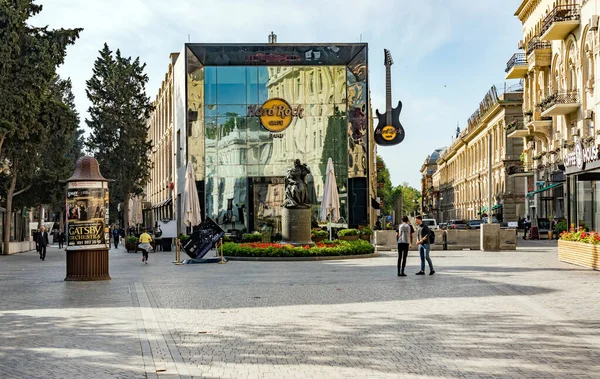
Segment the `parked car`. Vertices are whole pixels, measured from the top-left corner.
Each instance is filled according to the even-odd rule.
[[[447,228],[447,223],[443,222],[445,223],[442,223],[438,224],[439,229],[444,230]]]
[[[426,225],[432,230],[438,230],[439,228],[439,227],[435,219],[423,219],[422,222]]]
[[[468,229],[469,227],[467,222],[465,221],[467,220],[451,220],[448,222],[447,229]]]
[[[470,220],[469,219],[468,224],[471,229],[480,229],[483,222],[483,220],[475,219],[474,220]]]

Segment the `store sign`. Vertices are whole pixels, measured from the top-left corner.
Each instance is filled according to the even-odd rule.
[[[275,133],[280,133],[289,127],[294,117],[300,118],[304,118],[304,108],[299,104],[294,110],[286,100],[279,98],[273,98],[268,100],[260,107],[254,105],[248,106],[248,117],[259,117],[262,125],[265,128],[269,131]]]
[[[108,218],[107,209],[109,193],[105,182],[69,182],[67,190],[67,245],[68,249],[74,249],[107,248],[109,241],[108,230],[106,226]]]
[[[565,167],[576,167],[580,170],[583,170],[585,168],[585,164],[593,162],[600,160],[598,146],[596,145],[585,147],[582,144],[581,140],[578,140],[573,150],[567,153],[566,158],[564,162]]]

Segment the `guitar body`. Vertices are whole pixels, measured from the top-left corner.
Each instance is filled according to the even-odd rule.
[[[374,132],[374,139],[375,143],[381,146],[391,146],[399,144],[404,140],[405,134],[404,130],[400,122],[400,115],[402,108],[402,104],[399,100],[397,107],[393,108],[387,112],[381,113],[376,109],[376,113],[378,120],[378,124]],[[387,115],[390,111],[391,115]]]

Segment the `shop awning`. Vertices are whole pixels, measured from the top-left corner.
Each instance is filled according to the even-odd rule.
[[[500,204],[497,204],[493,206],[492,209],[493,210],[495,210],[500,208],[504,205]]]
[[[480,209],[480,213],[487,212],[488,208],[489,207],[485,206]]]
[[[156,204],[152,207],[154,209],[166,206],[172,204],[172,198],[169,198],[165,200]]]
[[[543,187],[540,188],[531,192],[527,193],[526,197],[531,197],[538,193],[541,193],[546,191],[563,185],[564,183],[562,182],[560,183],[553,183],[547,186]]]

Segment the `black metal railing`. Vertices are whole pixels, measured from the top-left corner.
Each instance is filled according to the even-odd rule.
[[[506,133],[509,134],[517,130],[525,130],[525,126],[523,122],[521,121],[513,121],[509,123],[508,123],[505,128],[506,129]]]
[[[533,38],[528,44],[526,55],[528,56],[532,53],[537,50],[547,49],[551,49],[551,44],[550,42],[542,41],[537,37]]]
[[[507,73],[515,66],[520,66],[527,65],[527,61],[524,53],[515,53],[507,63],[507,66],[505,72]]]
[[[579,92],[576,90],[572,91],[557,92],[552,94],[543,99],[538,105],[542,112],[557,104],[574,104],[580,102]]]
[[[576,4],[571,4],[569,5],[564,5],[556,6],[548,15],[544,20],[542,26],[541,34],[543,35],[554,23],[559,22],[565,21],[580,20],[580,6]]]
[[[522,164],[520,165],[513,165],[508,167],[507,169],[507,173],[509,176],[512,175],[519,174],[532,173],[535,168],[533,164]]]

